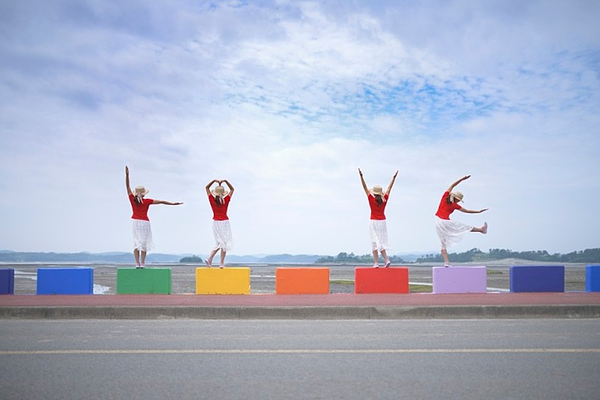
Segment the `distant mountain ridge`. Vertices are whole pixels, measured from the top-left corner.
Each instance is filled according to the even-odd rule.
[[[96,253],[81,252],[77,253],[34,252],[24,252],[0,251],[0,262],[19,262],[23,263],[30,262],[97,262],[115,263],[130,262],[134,259],[132,253],[118,252]],[[177,255],[155,253],[148,256],[147,262],[178,262],[181,257]]]
[[[472,249],[463,253],[454,253],[450,255],[454,262],[488,261],[512,258],[544,262],[587,262],[596,263],[600,262],[600,248],[595,248],[563,254],[550,254],[546,251],[513,252],[509,250],[499,249],[492,249],[485,253],[478,249]],[[115,252],[93,253],[86,252],[72,253],[38,252],[18,252],[7,250],[0,250],[0,263],[106,263],[111,264],[134,263],[133,254],[129,252]],[[330,256],[303,254],[295,255],[289,254],[227,255],[227,262],[233,264],[306,264],[323,263],[346,264],[371,262],[371,255],[356,255],[352,253],[340,253],[336,256]],[[389,255],[393,262],[398,263],[414,262],[421,263],[443,262],[439,253],[433,254],[429,253],[401,253],[397,255]],[[192,257],[194,254],[173,254],[151,253],[147,256],[146,263],[178,263],[185,257]],[[208,256],[200,254],[196,255],[204,260]]]
[[[96,262],[107,263],[128,263],[133,262],[133,253],[123,252],[89,253],[90,252],[68,253],[42,252],[17,252],[6,250],[0,250],[0,261],[5,263],[10,262],[20,263],[57,262],[74,263],[79,262],[92,263]],[[321,257],[320,255],[301,255],[279,254],[277,255],[262,255],[258,256],[250,255],[227,255],[227,262],[232,263],[286,263],[309,264],[313,263]],[[192,254],[173,254],[151,253],[147,255],[146,263],[178,263],[182,258],[192,256]],[[206,255],[198,255],[205,260]]]

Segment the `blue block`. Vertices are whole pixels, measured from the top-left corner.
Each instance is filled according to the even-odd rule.
[[[564,266],[512,266],[510,269],[510,292],[564,292],[564,277],[565,273]]]
[[[37,271],[37,295],[48,294],[93,294],[93,268],[39,268]]]
[[[14,294],[14,268],[6,268],[4,269],[0,269],[0,294]]]
[[[586,292],[600,292],[600,265],[588,265],[586,268]]]

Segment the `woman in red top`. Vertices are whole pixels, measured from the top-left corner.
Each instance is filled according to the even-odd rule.
[[[215,246],[211,251],[206,263],[210,267],[212,267],[212,261],[217,252],[220,250],[220,268],[224,268],[224,263],[227,251],[231,250],[233,246],[233,241],[231,229],[227,214],[228,206],[234,191],[233,186],[226,180],[215,180],[208,183],[205,188],[213,213],[213,232],[216,242]],[[229,189],[227,193],[221,183],[225,183]],[[211,192],[211,186],[216,183],[219,184]]]
[[[480,229],[460,222],[450,220],[450,215],[455,209],[465,213],[479,213],[486,212],[487,208],[475,211],[466,209],[458,204],[463,198],[463,194],[457,191],[453,192],[454,188],[463,181],[470,178],[470,175],[467,175],[453,183],[444,193],[441,199],[436,215],[436,230],[441,242],[442,247],[441,251],[444,261],[444,267],[450,267],[447,251],[447,247],[457,243],[461,240],[463,235],[468,232],[477,232],[486,234],[488,226],[486,222]]]
[[[383,187],[376,185],[369,191],[360,168],[358,170],[363,188],[368,199],[371,211],[370,224],[370,233],[374,263],[375,268],[379,268],[379,260],[378,251],[384,257],[385,267],[389,267],[391,263],[386,252],[389,248],[388,237],[385,214],[385,209],[389,196],[397,175],[399,171],[396,171],[385,193],[383,193]]]
[[[150,222],[147,214],[151,204],[181,205],[181,202],[172,202],[143,198],[149,191],[142,186],[136,186],[134,195],[130,187],[129,172],[128,166],[125,167],[126,177],[126,184],[127,192],[133,212],[132,219],[133,223],[134,255],[136,263],[136,268],[145,268],[146,253],[154,247]],[[141,261],[140,259],[141,252]]]

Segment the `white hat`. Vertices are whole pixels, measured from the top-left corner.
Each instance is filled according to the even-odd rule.
[[[376,195],[383,195],[383,190],[381,186],[377,185],[373,186],[371,190],[370,189],[371,194]]]
[[[225,189],[223,186],[219,185],[220,186],[216,186],[213,191],[213,195],[218,196],[223,196],[225,193]]]
[[[145,195],[149,193],[149,189],[148,191],[144,186],[137,186],[135,189],[135,195],[145,196]]]
[[[453,202],[454,199],[458,199],[458,202],[462,202],[464,197],[462,193],[458,191],[451,193],[451,198]]]

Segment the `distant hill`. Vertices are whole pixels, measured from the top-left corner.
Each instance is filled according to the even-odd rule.
[[[314,262],[321,264],[325,264],[330,263],[339,264],[372,263],[373,261],[373,254],[357,255],[353,253],[340,252],[337,256],[327,256],[321,257]],[[389,260],[393,263],[406,263],[406,260],[398,256],[394,256],[390,255]]]
[[[587,249],[580,251],[576,251],[565,254],[558,254],[560,253],[551,254],[544,250],[515,252],[507,249],[491,249],[486,253],[477,248],[474,248],[466,252],[449,254],[449,258],[454,262],[484,262],[490,260],[513,259],[518,259],[531,261],[548,262],[590,263],[595,263],[600,262],[600,248]],[[415,261],[422,263],[439,262],[443,262],[442,256],[438,253],[419,258]]]
[[[114,263],[123,263],[132,262],[133,258],[132,253],[119,252],[101,253],[90,253],[86,252],[74,253],[35,252],[24,252],[0,251],[0,262],[17,262],[21,263],[36,262],[82,262],[91,263],[95,262]],[[156,262],[178,262],[184,255],[176,255],[156,253],[150,253],[147,258],[147,263]]]
[[[276,262],[291,263],[313,263],[321,257],[317,255],[298,255],[282,254],[277,255],[271,255],[260,258],[261,262],[270,263]]]
[[[37,252],[17,252],[5,250],[0,250],[0,262],[8,263],[12,262],[17,263],[37,263],[41,262],[52,263],[129,263],[133,262],[133,253],[121,252],[91,253],[87,252],[71,253]],[[247,255],[227,255],[227,263],[280,263],[311,264],[321,257],[317,255],[298,255],[283,254],[279,255],[263,255],[259,256]],[[172,254],[150,253],[147,257],[147,263],[186,263],[190,260],[195,260],[191,254]],[[198,258],[205,259],[207,255],[197,255]]]
[[[42,252],[17,252],[6,250],[0,250],[0,262],[5,263],[105,263],[110,264],[133,263],[133,253],[122,252],[88,253],[90,252],[68,253]],[[550,254],[544,251],[513,252],[509,250],[493,249],[486,253],[478,249],[473,249],[464,253],[452,254],[449,256],[453,262],[463,262],[495,260],[511,258],[544,262],[587,262],[596,263],[600,262],[600,248],[573,252],[566,254]],[[226,262],[234,264],[277,264],[352,263],[367,263],[372,262],[371,254],[361,255],[356,255],[352,253],[341,253],[336,256],[311,255],[303,254],[298,255],[286,254],[264,255],[227,255]],[[197,262],[186,262],[194,257],[206,259],[207,255],[176,254],[150,253],[147,258],[147,263],[184,263],[193,264]],[[390,259],[395,263],[412,262],[427,263],[443,261],[439,253],[433,254],[415,254],[404,253],[397,255],[391,255]]]

